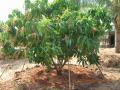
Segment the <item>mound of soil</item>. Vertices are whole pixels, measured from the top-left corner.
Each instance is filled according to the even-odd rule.
[[[60,90],[68,90],[68,68],[69,67],[65,66],[62,72],[62,75],[60,76],[57,75],[55,70],[49,71],[51,72],[46,72],[46,70],[42,67],[37,67],[20,72],[16,72],[15,75],[14,80],[15,84],[13,85],[17,88],[14,90],[57,90],[55,89]],[[71,82],[73,90],[79,90],[83,89],[84,90],[88,90],[88,88],[97,84],[98,84],[102,83],[107,82],[107,81],[96,74],[95,74],[93,70],[89,70],[89,69],[78,66],[73,66],[72,64],[70,68],[71,76]]]

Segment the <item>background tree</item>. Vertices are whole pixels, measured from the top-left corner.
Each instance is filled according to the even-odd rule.
[[[118,53],[120,53],[120,8],[119,10],[120,6],[120,1],[118,0],[114,0],[112,1],[113,9],[114,20],[115,30],[116,28],[115,33],[115,51]]]
[[[90,6],[96,6],[96,5],[104,7],[108,10],[111,15],[112,19],[113,17],[113,22],[115,26],[115,51],[116,53],[120,53],[120,31],[119,29],[120,25],[120,21],[119,23],[120,19],[119,20],[120,16],[120,9],[119,11],[120,5],[120,1],[118,0],[93,0],[91,1],[97,4],[93,5],[95,4],[89,4],[90,0],[86,0],[84,1],[85,5]],[[79,0],[81,1],[83,0]],[[81,4],[83,4],[82,2]]]

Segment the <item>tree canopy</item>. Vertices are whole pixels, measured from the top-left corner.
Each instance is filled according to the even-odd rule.
[[[25,13],[22,13],[18,10],[14,10],[9,16],[7,23],[9,27],[9,31],[4,33],[5,34],[6,33],[10,35],[7,37],[12,37],[11,41],[7,39],[7,42],[4,42],[4,45],[11,45],[11,47],[19,46],[23,46],[26,47],[26,51],[27,57],[28,58],[30,62],[34,62],[43,64],[44,65],[49,69],[53,68],[53,67],[57,70],[58,74],[60,74],[63,66],[68,62],[70,58],[74,57],[78,57],[78,62],[89,62],[90,64],[94,64],[98,65],[99,63],[99,58],[98,54],[99,50],[100,37],[104,34],[105,30],[109,29],[111,28],[110,23],[111,23],[111,19],[108,13],[104,8],[98,7],[88,9],[86,12],[81,12],[81,10],[79,0],[55,0],[51,3],[48,3],[48,0],[35,0],[33,3],[29,0],[25,0]],[[56,58],[57,62],[55,60]],[[12,44],[11,42],[12,39]]]

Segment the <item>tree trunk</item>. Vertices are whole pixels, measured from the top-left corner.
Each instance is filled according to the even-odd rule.
[[[120,53],[120,14],[117,14],[115,17],[114,21],[115,27],[115,51],[116,53]]]
[[[59,76],[63,75],[62,74],[62,70],[60,69],[56,69],[58,77]]]
[[[113,0],[113,11],[115,18],[114,18],[115,32],[115,51],[116,53],[120,53],[120,13],[119,4],[118,0]]]
[[[51,58],[54,68],[56,71],[58,76],[61,76],[62,74],[62,67],[60,63],[58,64],[59,63],[54,63],[56,62],[52,59],[54,58]]]
[[[120,30],[116,28],[115,33],[115,51],[116,53],[120,53]]]

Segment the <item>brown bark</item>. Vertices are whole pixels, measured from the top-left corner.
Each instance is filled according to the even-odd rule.
[[[120,53],[120,31],[116,30],[115,33],[115,51],[116,53]]]
[[[115,51],[116,53],[120,53],[120,11],[119,6],[118,2],[119,4],[118,0],[113,0],[113,8],[114,12],[113,10],[115,16],[114,20],[115,30]]]
[[[58,76],[61,76],[62,74],[62,67],[63,69],[62,64],[58,63],[55,63],[53,59],[52,58],[52,61],[54,68],[56,71]]]
[[[56,69],[58,77],[59,76],[63,75],[62,74],[62,68],[58,69]]]
[[[114,19],[115,29],[115,51],[116,53],[120,53],[120,15],[118,14],[117,14]]]

